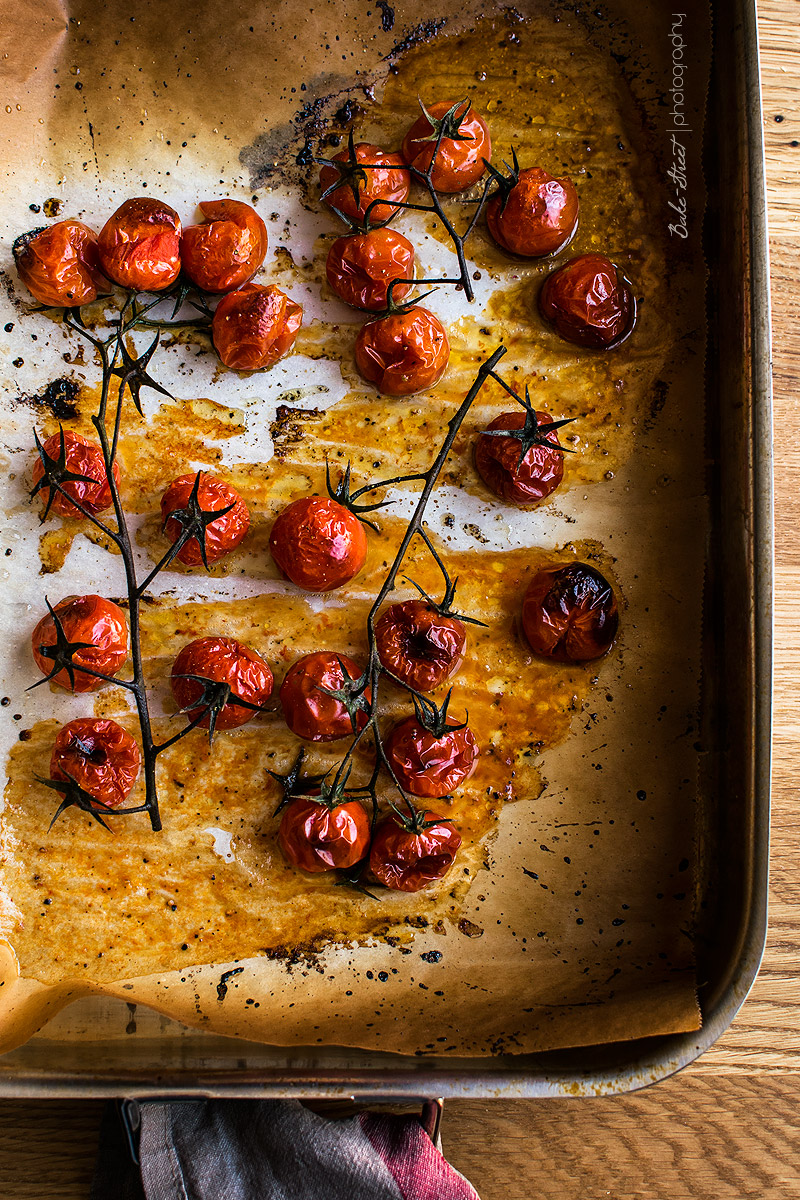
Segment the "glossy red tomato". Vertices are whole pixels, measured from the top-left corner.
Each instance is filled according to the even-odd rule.
[[[347,303],[357,308],[369,311],[378,311],[387,308],[389,284],[394,280],[414,279],[414,248],[410,241],[401,234],[385,226],[362,234],[355,234],[339,238],[330,247],[326,265],[327,279],[334,292]],[[399,300],[410,291],[412,283],[398,283],[392,290],[392,300]]]
[[[443,375],[449,361],[450,349],[447,333],[438,318],[426,309],[417,306],[367,322],[360,330],[355,343],[355,358],[358,369],[363,378],[376,385],[382,393],[392,396],[405,396],[433,387]]]
[[[80,221],[70,219],[24,234],[14,242],[13,252],[20,279],[38,301],[46,306],[69,307],[91,303],[97,296],[110,290],[110,285],[99,270],[96,235]]]
[[[290,862],[307,872],[318,873],[353,866],[364,858],[370,843],[370,820],[363,805],[357,800],[346,800],[334,805],[324,801],[305,797],[299,797],[290,803],[284,812],[279,829],[278,837],[282,850]]]
[[[484,159],[491,160],[491,141],[486,123],[465,100],[456,110],[451,120],[447,122],[431,175],[432,184],[437,191],[451,193],[462,191],[478,181],[485,172]],[[424,173],[433,159],[440,123],[453,106],[444,100],[430,105],[427,110],[433,122],[423,113],[408,130],[402,144],[402,155],[405,162]]]
[[[466,642],[466,631],[463,623],[455,617],[440,614],[435,606],[424,600],[412,599],[389,605],[382,613],[375,626],[375,634],[379,657],[383,666],[405,684],[419,692],[430,692],[439,686],[456,671],[462,660]]]
[[[168,288],[177,278],[181,267],[180,252],[181,223],[177,213],[166,203],[151,197],[140,197],[125,201],[105,224],[98,238],[98,251],[101,270],[113,281],[131,290],[157,292]]]
[[[543,568],[535,574],[525,593],[522,609],[522,624],[528,642],[536,655],[566,662],[580,662],[592,660],[605,654],[612,644],[618,630],[618,611],[613,589],[601,573],[589,565],[578,562],[564,566],[558,565]]]
[[[193,641],[183,647],[174,662],[171,674],[171,686],[174,697],[181,710],[185,710],[190,721],[201,714],[202,706],[192,707],[203,696],[203,685],[197,680],[180,676],[193,675],[228,685],[232,696],[258,706],[264,705],[273,692],[273,675],[268,665],[257,652],[235,639],[227,637],[207,637]],[[217,730],[232,729],[247,723],[258,714],[253,710],[230,699],[218,713],[215,726]],[[208,728],[211,715],[207,712],[199,723],[204,728]]]
[[[347,697],[339,698],[329,695],[330,691],[338,692],[346,689],[345,670],[351,680],[358,681],[363,673],[363,669],[348,656],[322,651],[306,655],[293,664],[286,675],[280,690],[280,697],[286,724],[296,736],[315,742],[334,740],[352,735],[355,727],[358,731],[367,723],[368,713],[362,705],[371,701],[371,692],[368,687],[362,697]]]
[[[78,693],[93,691],[103,686],[104,681],[80,671],[81,666],[108,676],[114,676],[124,664],[128,655],[128,625],[124,611],[113,602],[97,595],[85,595],[65,598],[55,606],[54,612],[62,628],[62,638],[69,644],[84,643],[82,647],[66,653],[74,667],[73,682],[66,667],[51,677],[53,682],[68,690]],[[55,654],[59,640],[56,622],[52,614],[48,614],[39,621],[32,634],[32,651],[35,662],[45,676],[49,675],[55,664]]]
[[[414,824],[423,827],[409,828],[397,814],[393,813],[381,821],[374,830],[369,860],[370,871],[379,882],[388,888],[408,892],[415,892],[442,878],[453,864],[462,839],[459,833],[449,822],[432,812],[417,813],[418,820]]]
[[[230,199],[202,202],[198,205],[205,219],[203,223],[185,228],[181,237],[180,256],[185,275],[203,291],[214,293],[226,292],[239,287],[252,277],[264,261],[268,244],[267,229],[262,219],[251,206],[243,202]]]
[[[216,310],[212,323],[212,336],[215,348],[222,362],[230,368],[242,371],[258,370],[270,366],[283,356],[292,346],[302,323],[303,309],[275,285],[247,284],[238,290],[223,297]]]
[[[560,445],[556,429],[544,435],[542,443],[531,446],[520,461],[522,444],[518,438],[481,434],[475,444],[475,465],[481,477],[491,491],[505,501],[520,506],[536,504],[554,491],[563,478],[563,455],[555,448]],[[521,409],[501,414],[488,425],[490,430],[521,430],[526,424],[526,413]],[[542,412],[536,412],[539,424],[548,424],[552,418]]]
[[[579,202],[574,184],[567,178],[557,179],[541,168],[529,168],[518,172],[517,183],[505,194],[502,189],[491,197],[486,206],[487,225],[492,236],[499,246],[513,254],[525,257],[536,257],[553,254],[565,247],[574,236],[578,224]]]
[[[88,513],[95,515],[111,507],[113,500],[102,451],[99,445],[72,431],[66,429],[63,433],[64,445],[64,467],[67,473],[87,477],[81,480],[63,480],[62,486],[66,495],[56,489],[49,508],[62,516],[78,519],[83,515],[71,500],[77,501]],[[43,449],[48,458],[58,463],[61,451],[61,434],[54,434],[44,442]],[[40,456],[34,462],[33,473],[33,485],[38,485],[46,472]],[[36,493],[41,496],[46,507],[50,499],[50,486],[44,486]],[[119,484],[120,475],[118,466],[114,461],[113,470],[114,481]],[[56,466],[55,473],[57,479],[61,478],[60,471]]]
[[[367,541],[363,523],[347,508],[333,499],[313,496],[301,498],[289,504],[276,518],[270,536],[270,551],[278,568],[291,582],[307,591],[322,592],[333,590],[352,580],[365,565],[367,554]]]
[[[412,795],[429,798],[440,798],[446,796],[468,779],[474,770],[479,753],[477,742],[468,726],[459,727],[454,719],[448,717],[446,726],[440,734],[424,726],[415,715],[403,720],[392,729],[383,744],[386,756],[401,787]]]
[[[601,349],[612,348],[625,339],[633,329],[636,316],[636,303],[631,285],[615,265],[607,257],[597,254],[589,254],[574,258],[547,277],[539,293],[539,312],[563,339],[580,346]]]
[[[136,741],[122,726],[109,718],[77,718],[61,728],[56,738],[51,758],[50,775],[53,780],[71,779],[102,804],[114,807],[122,805],[133,788],[141,768],[141,755]]]
[[[218,561],[239,546],[250,528],[250,516],[247,506],[235,489],[217,476],[207,472],[201,472],[196,500],[202,511],[208,513],[234,506],[227,514],[213,520],[205,526],[205,542],[206,560],[209,565]],[[173,545],[182,533],[182,525],[178,519],[169,515],[179,510],[186,510],[195,487],[196,475],[184,475],[173,481],[161,497],[161,511],[166,535]],[[198,538],[193,536],[182,547],[175,557],[185,565],[196,566],[203,562]]]
[[[320,188],[324,193],[341,179],[342,183],[325,197],[325,202],[358,223],[364,220],[369,205],[375,201],[406,201],[409,189],[410,175],[399,154],[386,152],[372,143],[359,143],[354,146],[355,172],[351,169],[349,149],[333,155],[333,162],[343,164],[341,169],[330,165],[323,165],[320,172]],[[388,221],[399,211],[395,203],[375,204],[369,215],[370,224],[378,224]],[[370,168],[362,168],[367,179],[362,179],[358,164],[375,164]],[[358,199],[354,195],[350,179],[355,182]]]

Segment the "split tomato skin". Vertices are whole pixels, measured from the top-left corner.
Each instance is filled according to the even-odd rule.
[[[577,191],[569,178],[557,179],[541,168],[534,167],[520,171],[517,182],[510,190],[505,201],[501,192],[492,196],[486,205],[486,218],[489,231],[495,242],[509,253],[523,257],[539,257],[556,253],[565,247],[573,238],[578,225],[579,205]]]
[[[207,293],[223,293],[236,289],[248,281],[263,263],[268,247],[268,237],[266,225],[251,205],[231,199],[200,202],[199,206],[205,222],[184,228],[181,240],[180,255],[184,273],[191,282]]]
[[[290,503],[277,517],[270,534],[269,546],[273,558],[281,573],[298,587],[311,592],[325,592],[334,590],[351,581],[363,569],[367,556],[367,537],[361,521],[346,507],[335,500],[323,497],[304,497]]]
[[[352,680],[358,680],[363,674],[362,668],[348,656],[326,651],[318,651],[304,656],[292,665],[286,675],[280,689],[280,698],[286,723],[292,733],[305,740],[315,742],[333,741],[353,735],[353,724],[344,702],[320,690],[339,691],[345,682],[342,666]],[[362,729],[368,721],[368,713],[359,707],[355,714],[356,731]],[[367,703],[371,701],[371,692],[368,687],[365,694]]]
[[[122,805],[134,787],[141,768],[141,753],[135,740],[122,726],[109,718],[78,718],[63,726],[57,735],[51,757],[50,778],[62,781],[70,778],[100,803],[113,807]]]
[[[516,437],[488,436],[483,432],[477,439],[474,453],[476,469],[489,490],[508,503],[521,507],[533,506],[546,498],[558,487],[563,477],[563,454],[556,448],[560,445],[556,429],[545,435],[546,442],[529,447],[520,463],[520,442]],[[489,430],[510,430],[524,428],[527,414],[521,410],[502,413],[489,424]],[[549,423],[551,418],[543,412],[536,412],[539,424]]]
[[[387,152],[372,143],[357,143],[354,148],[356,160],[360,163],[375,165],[370,168],[365,168],[366,182],[358,181],[358,202],[354,197],[352,188],[345,182],[326,197],[325,203],[341,212],[344,216],[357,223],[363,222],[370,204],[377,200],[387,202],[376,204],[369,214],[370,223],[374,225],[390,221],[398,212],[397,203],[407,200],[410,182],[410,173],[406,168],[401,155]],[[320,169],[320,187],[323,192],[334,184],[341,176],[336,167],[325,165]],[[349,161],[349,151],[345,150],[333,156],[333,161],[345,164]]]
[[[586,662],[604,656],[610,648],[618,631],[619,621],[617,603],[612,587],[602,574],[592,566],[578,562],[569,564],[546,567],[536,573],[527,587],[522,606],[522,622],[525,635],[531,648],[538,656],[564,662]]]
[[[239,546],[249,531],[250,515],[246,503],[234,488],[212,473],[201,472],[197,496],[198,503],[204,512],[212,512],[234,506],[228,513],[213,520],[205,528],[206,561],[211,565],[226,556]],[[162,521],[167,538],[173,544],[179,539],[182,525],[170,514],[186,508],[195,485],[196,475],[184,475],[173,481],[162,495],[161,502]],[[198,538],[192,537],[181,548],[175,558],[187,566],[199,566],[203,562]]]
[[[538,306],[541,316],[561,338],[576,345],[596,349],[609,349],[618,345],[630,335],[636,321],[636,303],[631,284],[611,260],[601,254],[587,254],[572,259],[546,277],[539,294]]]
[[[70,519],[81,519],[84,515],[72,501],[78,501],[91,516],[106,511],[112,506],[113,499],[101,446],[70,430],[64,430],[65,464],[69,472],[84,476],[89,480],[66,481],[62,486],[66,495],[56,490],[49,510]],[[43,443],[44,452],[50,459],[58,460],[60,449],[60,434],[54,434]],[[33,469],[33,482],[37,485],[46,473],[41,458],[37,456]],[[38,493],[46,507],[51,489],[45,485]],[[112,474],[118,487],[120,476],[118,465],[114,461]]]
[[[315,874],[354,866],[364,858],[370,844],[370,820],[363,805],[357,800],[346,801],[331,807],[326,803],[307,797],[299,797],[290,803],[284,811],[278,834],[279,844],[289,862],[307,872]]]
[[[99,269],[97,239],[93,231],[80,221],[69,219],[24,234],[14,242],[13,253],[20,280],[42,305],[57,307],[75,307],[93,302],[99,294],[110,292],[110,285]]]
[[[458,728],[455,720],[448,719],[447,726],[441,736],[426,728],[412,715],[393,727],[384,743],[385,754],[401,787],[412,795],[427,798],[442,798],[464,783],[474,771],[479,753],[477,742],[468,725]]]
[[[81,671],[81,666],[112,677],[121,669],[128,657],[128,625],[126,615],[118,605],[98,595],[93,594],[66,598],[55,605],[54,610],[68,642],[90,643],[90,647],[73,651],[71,660],[74,668],[74,686],[70,681],[68,670],[62,668],[50,681],[73,693],[84,693],[98,690],[105,682]],[[32,653],[37,666],[46,677],[52,668],[53,660],[45,651],[56,644],[57,632],[54,617],[49,613],[37,623],[32,635]]]
[[[303,319],[303,308],[275,285],[264,286],[250,283],[224,296],[217,306],[212,322],[212,339],[218,355],[225,366],[240,371],[258,370],[271,366],[286,354],[294,343]]]
[[[376,385],[379,391],[390,396],[407,396],[433,387],[443,375],[449,361],[450,347],[446,330],[438,318],[428,310],[419,306],[414,307],[367,322],[360,330],[355,343],[355,357],[357,368],[364,379]]]
[[[168,288],[178,277],[181,266],[180,251],[181,223],[177,213],[167,204],[152,197],[140,197],[126,200],[105,224],[98,237],[98,254],[101,269],[107,277],[123,287],[137,291],[157,292]]]
[[[467,102],[455,114],[459,118],[458,132],[465,140],[442,137],[431,176],[431,181],[436,192],[455,193],[467,189],[479,180],[486,170],[484,160],[491,159],[491,140],[486,122]],[[416,171],[425,172],[431,164],[436,144],[435,136],[430,140],[434,128],[423,113],[412,125],[406,134],[402,144],[402,157]],[[436,119],[442,119],[452,106],[448,101],[440,101],[428,106],[428,112]]]
[[[272,671],[259,653],[235,639],[227,637],[207,637],[190,642],[180,651],[173,665],[171,675],[171,689],[176,702],[191,722],[199,714],[202,706],[193,709],[192,705],[201,698],[204,686],[196,680],[179,677],[183,675],[196,675],[229,685],[234,695],[255,705],[264,705],[272,694],[274,683]],[[222,730],[237,728],[252,720],[258,713],[230,699],[217,715],[215,729]],[[199,723],[201,727],[208,728],[211,715],[207,712]]]
[[[374,626],[379,658],[383,666],[402,682],[419,692],[432,692],[456,672],[463,658],[466,641],[466,631],[462,622],[454,617],[440,614],[435,606],[424,600],[410,600],[388,605]]]
[[[406,892],[416,892],[441,879],[453,864],[463,839],[451,823],[431,812],[425,812],[422,816],[423,822],[432,824],[417,831],[406,828],[400,817],[393,813],[379,822],[374,831],[370,850],[369,869],[377,881],[388,888]]]
[[[361,310],[380,311],[387,307],[389,285],[395,280],[414,279],[414,248],[411,242],[397,231],[385,227],[360,234],[353,234],[339,238],[331,244],[326,264],[326,276],[333,291],[346,303]],[[413,285],[409,283],[397,283],[392,290],[392,298],[397,301],[407,295]]]

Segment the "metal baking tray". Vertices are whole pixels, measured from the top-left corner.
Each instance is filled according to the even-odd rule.
[[[729,1026],[756,977],[766,933],[771,714],[772,547],[771,402],[768,258],[756,15],[753,0],[714,3],[714,42],[704,159],[708,195],[704,239],[708,267],[707,456],[712,525],[704,607],[704,665],[700,753],[704,802],[698,842],[700,897],[697,939],[699,997],[704,1025],[699,1032],[536,1054],[482,1058],[415,1058],[340,1048],[279,1048],[196,1033],[153,1020],[154,1037],[104,1041],[87,1037],[59,1042],[38,1037],[0,1058],[0,1094],[32,1097],[151,1096],[298,1097],[403,1100],[421,1097],[520,1097],[622,1093],[665,1078],[702,1054]]]

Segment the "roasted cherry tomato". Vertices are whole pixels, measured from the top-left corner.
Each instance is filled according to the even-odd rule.
[[[285,809],[278,832],[279,843],[288,860],[296,866],[309,873],[318,873],[353,866],[364,858],[370,844],[370,820],[363,805],[357,800],[344,800],[338,804],[305,797],[297,797]]]
[[[534,167],[518,171],[515,185],[506,192],[502,190],[491,197],[486,206],[487,227],[498,246],[516,255],[527,257],[537,257],[552,254],[564,248],[574,236],[578,223],[579,202],[574,184],[567,178],[557,179],[541,168]]]
[[[355,343],[355,358],[358,369],[363,378],[376,385],[381,392],[391,396],[404,396],[433,387],[443,375],[449,359],[450,349],[447,333],[438,318],[426,309],[416,306],[367,322],[360,330]]]
[[[125,201],[105,224],[98,238],[98,252],[101,269],[110,279],[124,287],[135,290],[157,292],[169,287],[177,278],[181,268],[180,251],[181,223],[177,213],[168,205],[152,197],[141,197]]]
[[[324,193],[341,179],[341,184],[325,195],[325,202],[354,221],[362,222],[370,204],[377,200],[388,201],[406,201],[409,189],[410,175],[399,154],[386,152],[372,143],[358,143],[353,146],[355,163],[351,163],[350,150],[345,150],[333,156],[333,162],[343,164],[341,169],[328,165],[322,166],[320,173],[320,187]],[[378,204],[370,211],[369,220],[372,225],[388,221],[399,211],[395,203]],[[362,163],[375,164],[370,168],[359,167]],[[352,191],[355,182],[358,200]]]
[[[419,692],[431,692],[456,671],[462,660],[466,641],[466,633],[463,623],[455,617],[440,614],[435,606],[424,600],[412,599],[387,606],[374,627],[379,657],[383,666],[404,683]]]
[[[437,730],[426,728],[415,715],[404,719],[392,729],[384,742],[386,756],[400,785],[412,795],[429,798],[442,798],[462,784],[473,773],[479,753],[477,741],[469,728],[448,717],[444,728]]]
[[[243,202],[229,199],[199,203],[205,222],[185,228],[181,237],[180,256],[185,275],[203,291],[213,293],[226,292],[239,287],[252,277],[264,261],[268,243],[267,229],[262,219],[251,206]]]
[[[369,870],[379,882],[388,888],[408,892],[415,892],[442,878],[453,864],[462,839],[459,833],[449,822],[432,812],[419,813],[413,822],[393,813],[381,821],[374,830],[369,859]]]
[[[348,508],[332,499],[314,496],[298,499],[283,509],[276,519],[270,535],[270,551],[277,566],[290,581],[307,591],[320,592],[333,590],[352,580],[365,565],[367,554],[367,538],[362,523]]]
[[[213,474],[201,471],[196,499],[201,510],[206,513],[231,508],[228,512],[204,526],[206,560],[209,565],[223,558],[240,544],[249,530],[250,516],[246,504],[234,488]],[[171,515],[177,511],[186,511],[195,487],[196,475],[184,475],[173,481],[161,497],[161,511],[166,535],[173,545],[178,539],[183,527],[180,521]],[[203,562],[200,545],[196,536],[187,540],[175,557],[185,565],[196,566]]]
[[[268,665],[257,652],[235,639],[227,637],[208,637],[195,640],[182,648],[173,665],[171,675],[171,687],[175,700],[191,721],[200,714],[203,706],[191,707],[203,696],[204,686],[196,679],[181,677],[194,675],[229,686],[231,696],[259,706],[264,705],[273,692],[273,675]],[[255,711],[230,699],[217,713],[215,727],[219,730],[235,728],[249,722],[257,715]],[[199,724],[208,729],[211,714],[207,711]]]
[[[326,264],[326,273],[329,284],[339,297],[347,303],[357,308],[370,311],[386,309],[389,284],[394,280],[414,279],[414,248],[409,240],[395,230],[385,227],[339,238],[331,245]],[[410,291],[412,283],[398,283],[392,290],[392,299],[399,300]]]
[[[372,698],[369,687],[361,697],[348,693],[345,671],[350,680],[358,681],[363,674],[362,668],[347,656],[324,651],[307,654],[291,666],[279,691],[286,724],[296,736],[315,742],[335,740],[353,735],[354,729],[359,730],[368,722],[368,712],[366,708]],[[330,692],[342,693],[333,697]]]
[[[633,329],[636,316],[636,303],[631,284],[607,257],[597,254],[586,254],[572,259],[547,277],[539,293],[539,312],[563,339],[580,346],[602,349],[612,348],[625,339]]]
[[[53,780],[71,779],[100,803],[113,807],[121,806],[132,790],[141,769],[141,757],[138,745],[132,736],[115,721],[105,718],[79,718],[62,727],[56,738],[51,758],[50,775]]]
[[[66,495],[56,489],[50,503],[50,486],[43,486],[37,493],[50,508],[61,516],[80,519],[83,515],[69,497],[81,504],[88,513],[95,515],[110,508],[113,500],[102,451],[99,445],[72,431],[62,431],[64,443],[64,469],[68,475],[78,475],[86,478],[78,480],[65,478],[61,483]],[[53,470],[57,479],[61,476],[62,469],[58,466],[61,455],[61,433],[53,435],[44,442],[43,449],[46,456],[56,464]],[[33,465],[33,481],[36,486],[44,477],[45,469],[40,455]],[[118,466],[114,461],[112,473],[118,486],[120,476]]]
[[[222,362],[230,368],[242,371],[258,370],[270,366],[283,356],[292,347],[302,322],[303,308],[274,285],[265,286],[248,284],[240,289],[223,297],[216,310],[212,323],[212,336],[215,348]]]
[[[78,306],[94,301],[98,295],[109,291],[111,287],[98,268],[97,238],[89,228],[77,220],[65,220],[48,227],[32,230],[14,241],[13,252],[20,279],[38,301],[47,306],[67,307]]]
[[[486,123],[465,100],[455,107],[444,101],[434,103],[412,124],[403,141],[402,154],[405,162],[424,173],[431,164],[441,124],[444,118],[445,128],[431,176],[431,181],[435,190],[447,193],[459,192],[476,183],[485,172],[484,159],[489,160],[491,156],[491,141]]]
[[[32,651],[35,662],[45,676],[49,676],[60,651],[73,665],[72,675],[66,666],[50,678],[53,682],[68,690],[78,693],[93,691],[103,686],[104,681],[85,673],[81,667],[113,677],[125,663],[128,653],[128,626],[125,614],[117,604],[97,595],[85,595],[66,598],[58,603],[53,610],[61,626],[60,636],[54,616],[50,613],[39,621],[32,635]]]
[[[588,661],[604,655],[611,646],[618,630],[618,611],[613,589],[601,573],[591,566],[578,562],[564,566],[558,565],[542,568],[532,579],[526,591],[522,608],[522,622],[525,635],[533,651],[540,656],[568,662]]]
[[[563,478],[563,455],[556,447],[560,445],[556,429],[542,435],[542,442],[531,446],[520,460],[522,445],[519,439],[482,433],[477,439],[475,447],[475,465],[482,479],[493,493],[509,503],[521,506],[536,504],[554,491]],[[522,429],[526,422],[526,412],[520,410],[501,413],[489,426],[489,430],[509,430]],[[545,425],[550,423],[550,416],[538,411],[536,417],[539,423]]]

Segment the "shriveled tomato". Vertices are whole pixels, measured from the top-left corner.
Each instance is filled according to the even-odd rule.
[[[612,348],[624,340],[633,329],[636,317],[636,302],[631,284],[607,257],[597,254],[587,254],[572,259],[547,277],[539,293],[539,312],[564,340],[581,346],[600,349]]]
[[[477,742],[469,727],[448,717],[436,726],[428,728],[416,715],[403,720],[392,729],[384,741],[385,754],[401,787],[412,795],[429,798],[442,798],[462,784],[473,773],[479,753]]]
[[[94,691],[102,686],[105,681],[83,672],[80,667],[108,676],[114,676],[125,663],[128,653],[128,626],[125,614],[118,605],[100,596],[92,594],[65,598],[49,613],[39,621],[32,634],[32,651],[35,662],[44,675],[63,688],[78,693]],[[66,664],[52,676],[51,672],[60,660]]]
[[[45,466],[40,453],[33,466],[33,494],[40,494],[45,504],[45,511],[54,511],[62,516],[77,519],[84,515],[72,501],[77,501],[91,516],[107,510],[112,504],[113,500],[101,446],[72,431],[63,429],[46,440],[41,448],[48,462],[47,480],[59,483],[63,492],[44,483]],[[114,481],[119,485],[120,474],[116,461],[113,465]]]
[[[370,205],[375,201],[384,201],[370,210],[369,219],[373,225],[388,221],[399,211],[397,205],[388,202],[406,201],[409,189],[410,175],[400,154],[386,152],[376,145],[369,143],[351,143],[350,147],[333,156],[331,162],[321,166],[320,183],[323,200],[353,221],[362,222]],[[361,164],[373,164],[367,168]]]
[[[162,521],[166,535],[174,546],[186,527],[194,531],[175,556],[185,565],[196,566],[203,562],[198,526],[202,526],[206,562],[210,565],[224,557],[241,543],[250,528],[250,516],[247,506],[237,491],[223,480],[208,472],[201,472],[197,475],[184,475],[173,481],[162,495],[161,502]],[[206,514],[228,509],[218,517],[208,521],[197,513]]]
[[[262,219],[251,206],[243,202],[230,199],[201,202],[199,207],[205,219],[203,223],[185,228],[181,237],[180,256],[185,275],[203,291],[214,293],[226,292],[239,287],[252,277],[264,261],[268,244],[267,229]]]
[[[100,803],[113,807],[121,806],[133,788],[141,769],[141,755],[136,741],[120,724],[108,718],[78,718],[63,726],[57,735],[51,756],[50,775],[52,779],[62,781],[70,779]]]
[[[471,186],[481,178],[485,170],[484,159],[489,160],[491,156],[491,141],[487,125],[466,100],[454,105],[442,100],[426,109],[421,103],[422,114],[412,125],[406,134],[401,147],[404,161],[420,172],[427,171],[436,152],[436,158],[431,175],[431,181],[435,190],[447,193],[459,192]],[[443,134],[437,152],[436,147],[440,129]]]
[[[618,631],[618,609],[612,587],[601,573],[589,565],[578,562],[565,565],[555,565],[543,568],[534,575],[525,593],[522,609],[522,624],[528,642],[536,655],[566,662],[580,662],[592,660],[606,654]]]
[[[181,268],[180,251],[181,223],[177,213],[167,204],[152,197],[140,197],[125,201],[105,224],[98,238],[98,251],[101,270],[113,281],[131,290],[157,292],[169,287],[177,278]]]
[[[443,877],[452,865],[462,840],[460,835],[450,822],[431,812],[420,812],[413,818],[403,818],[394,812],[380,822],[374,830],[369,859],[369,869],[373,876],[387,888],[408,892],[418,891]]]
[[[368,686],[360,695],[356,686],[363,675],[363,669],[348,656],[326,651],[319,651],[304,656],[291,666],[281,686],[280,695],[285,721],[291,731],[297,736],[313,742],[328,741],[346,737],[363,728],[368,721],[371,692]]]
[[[171,686],[175,700],[191,721],[198,717],[206,704],[211,703],[211,711],[207,711],[198,724],[205,728],[209,728],[213,711],[215,729],[232,729],[249,722],[256,714],[255,708],[235,702],[240,699],[252,706],[263,706],[272,694],[274,681],[271,670],[260,654],[237,640],[229,637],[206,637],[190,642],[180,651],[172,667]],[[188,676],[196,676],[225,686],[221,689],[206,687],[200,680]]]
[[[537,257],[552,254],[564,248],[574,236],[578,224],[579,202],[574,184],[567,178],[557,179],[541,168],[534,167],[512,172],[511,177],[488,202],[486,208],[487,225],[492,236],[499,246],[513,254],[525,257]]]
[[[110,285],[99,270],[98,261],[97,239],[93,231],[79,221],[70,219],[43,228],[35,229],[17,238],[12,248],[19,278],[38,301],[46,306],[69,307],[91,303],[97,296],[110,291]]]
[[[409,240],[395,230],[385,227],[339,238],[330,247],[326,265],[326,273],[329,284],[339,297],[352,306],[369,311],[378,311],[387,308],[389,285],[395,280],[414,280],[414,248]],[[412,283],[397,283],[392,290],[392,299],[399,300],[410,291]]]
[[[313,496],[301,498],[289,504],[276,518],[269,539],[270,551],[277,566],[290,581],[307,591],[320,592],[333,590],[352,580],[365,565],[367,554],[367,538],[362,523],[347,507],[330,498]]]
[[[352,867],[364,858],[370,843],[370,821],[364,806],[357,800],[349,800],[343,795],[339,800],[318,798],[300,797],[290,802],[283,815],[278,834],[279,843],[288,860],[296,866],[309,873],[319,873],[335,869]]]
[[[303,309],[275,285],[247,284],[238,290],[223,297],[216,310],[212,323],[212,336],[215,348],[222,362],[230,368],[242,371],[258,370],[270,366],[283,356],[292,346],[302,323]]]
[[[449,361],[450,347],[446,331],[437,317],[425,308],[415,306],[368,322],[360,330],[355,343],[355,358],[358,369],[363,378],[376,385],[381,392],[391,396],[405,396],[433,387],[443,375]]]
[[[430,692],[439,686],[456,671],[462,660],[466,641],[466,631],[463,623],[455,617],[441,614],[434,605],[424,600],[413,599],[389,605],[382,613],[374,627],[379,657],[383,666],[404,683],[417,691]]]
[[[554,491],[563,478],[563,458],[556,429],[547,429],[551,423],[548,414],[536,412],[536,422],[545,428],[538,439],[526,448],[526,442],[515,436],[496,436],[492,431],[480,434],[475,445],[475,465],[481,477],[491,491],[505,501],[520,506],[536,504]],[[527,415],[523,409],[502,413],[489,424],[488,431],[525,430]]]

